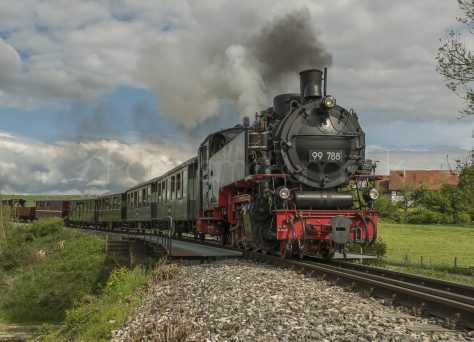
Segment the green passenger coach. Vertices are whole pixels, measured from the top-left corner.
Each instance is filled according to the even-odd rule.
[[[197,163],[197,158],[193,158],[173,169],[162,176],[140,184],[126,191],[125,195],[126,209],[126,217],[125,221],[129,227],[160,229],[165,228],[172,222],[175,233],[181,234],[183,232],[191,231],[193,221],[196,216],[196,189],[197,183],[196,179]]]
[[[76,199],[71,199],[69,203],[69,222],[72,224],[77,224],[94,226],[97,222],[97,202],[96,198],[80,198]]]
[[[97,205],[98,225],[110,229],[120,227],[122,222],[126,220],[126,194],[123,191],[119,192],[110,192],[97,197]]]

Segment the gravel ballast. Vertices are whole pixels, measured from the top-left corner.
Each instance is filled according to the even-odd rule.
[[[382,300],[355,293],[322,280],[307,277],[292,271],[241,260],[225,260],[209,264],[174,268],[175,277],[171,280],[156,283],[149,289],[149,294],[133,316],[129,317],[123,326],[112,332],[112,341],[333,341],[474,341],[473,333],[449,330],[436,325],[440,321],[408,315],[408,309],[384,305]]]

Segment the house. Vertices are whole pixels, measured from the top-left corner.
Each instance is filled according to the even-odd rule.
[[[457,185],[458,181],[458,175],[454,174],[448,170],[391,170],[389,177],[385,176],[379,181],[378,185],[381,192],[389,195],[393,203],[402,200],[402,192],[408,190],[417,190],[423,183],[427,186],[429,190],[437,190],[441,189],[442,185],[445,184]]]

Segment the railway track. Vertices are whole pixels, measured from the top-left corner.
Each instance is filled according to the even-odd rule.
[[[413,315],[431,315],[445,319],[450,328],[466,328],[474,329],[474,287],[467,285],[440,280],[369,266],[338,261],[328,262],[315,261],[313,257],[305,260],[295,259],[283,259],[277,256],[267,255],[251,251],[244,251],[243,258],[251,260],[270,264],[280,267],[289,268],[307,275],[327,280],[342,286],[347,286],[352,290],[357,289],[377,297],[384,298],[390,305],[402,305],[413,309]],[[242,250],[232,247],[224,246],[215,242],[201,241],[190,238],[182,238],[178,240],[227,249]]]
[[[305,260],[283,259],[278,257],[248,252],[243,255],[247,259],[271,264],[292,269],[314,277],[318,277],[352,289],[359,289],[371,295],[386,299],[390,305],[403,305],[413,309],[413,314],[418,315],[428,314],[448,320],[450,328],[466,328],[474,329],[474,287],[428,278],[398,272],[360,265],[351,265],[343,262],[327,263]]]
[[[250,251],[244,252],[244,258],[296,270],[308,275],[325,279],[351,288],[365,291],[372,295],[388,300],[389,305],[402,305],[412,308],[413,314],[418,315],[428,314],[446,319],[451,328],[458,328],[467,327],[474,330],[474,286],[456,283],[375,267],[340,261],[324,262],[311,257],[305,260],[293,259],[283,259],[276,256],[266,255]],[[196,241],[194,243],[215,245],[217,243]],[[189,242],[193,239],[185,239]]]
[[[471,305],[474,302],[474,286],[469,286],[469,285],[430,278],[402,272],[376,267],[369,266],[341,261],[335,261],[330,263],[340,268],[363,272],[367,274],[384,278],[403,282],[421,286],[445,292],[447,294],[459,295],[470,298]]]

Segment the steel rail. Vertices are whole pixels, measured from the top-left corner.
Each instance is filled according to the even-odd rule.
[[[341,268],[355,270],[369,274],[376,275],[383,277],[423,286],[443,291],[468,297],[474,298],[474,286],[432,278],[397,271],[378,267],[364,265],[341,261],[332,261],[331,264]]]
[[[369,294],[382,298],[388,298],[392,304],[399,304],[413,308],[415,314],[427,313],[437,317],[445,318],[450,320],[458,327],[466,327],[474,329],[474,306],[472,297],[468,297],[434,289],[424,286],[407,283],[392,279],[388,279],[381,276],[370,275],[364,272],[345,269],[328,264],[290,259],[283,259],[278,257],[249,252],[243,254],[246,259],[273,264],[277,266],[294,269],[308,275],[321,277],[337,284],[348,285],[352,289],[356,288],[369,292]]]

